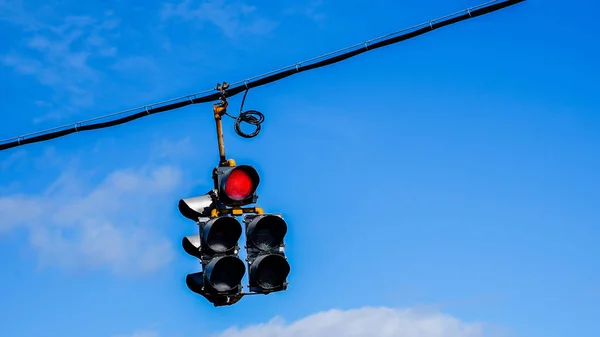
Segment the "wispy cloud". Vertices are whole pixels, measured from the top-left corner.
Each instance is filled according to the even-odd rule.
[[[264,17],[259,14],[256,6],[240,1],[214,0],[199,1],[191,0],[184,0],[178,3],[166,3],[162,9],[161,16],[163,20],[178,19],[200,22],[207,22],[212,24],[220,29],[224,35],[230,38],[234,38],[248,34],[259,35],[270,33],[276,26],[275,22]]]
[[[320,10],[320,9],[323,4],[323,0],[315,0],[317,1],[312,1],[302,6],[300,5],[288,8],[284,10],[284,14],[300,15],[304,16],[309,19],[316,22],[320,22],[326,19],[326,16],[324,12]]]
[[[188,143],[184,141],[171,143],[165,141],[152,151],[156,153],[147,163],[137,166],[120,168],[100,177],[95,170],[78,169],[77,158],[61,165],[68,168],[51,182],[40,194],[13,193],[0,197],[0,234],[19,228],[28,230],[31,248],[38,253],[40,266],[56,266],[68,269],[84,270],[89,269],[107,269],[119,275],[154,272],[169,263],[173,256],[173,245],[157,228],[157,219],[167,219],[176,198],[175,194],[182,181],[182,171],[172,162],[173,156],[167,148],[181,149]],[[90,181],[100,181],[91,185]]]
[[[288,324],[279,318],[274,319],[268,323],[245,327],[241,329],[230,328],[215,337],[269,337],[273,336],[284,337],[315,337],[338,336],[369,337],[373,336],[384,337],[484,337],[483,325],[474,323],[465,323],[453,317],[435,312],[422,311],[417,309],[366,308],[345,311],[334,310],[318,313]]]
[[[277,317],[266,323],[261,323],[240,328],[234,327],[213,335],[213,337],[320,337],[339,336],[370,337],[374,336],[383,337],[482,337],[487,336],[502,337],[513,336],[507,331],[480,323],[466,323],[456,318],[439,312],[418,308],[406,308],[402,309],[378,307],[364,307],[359,309],[345,310],[331,310],[317,313],[287,324],[282,318]],[[149,336],[156,337],[167,336],[153,332]],[[132,337],[139,337],[135,333]]]
[[[33,76],[42,84],[52,89],[55,96],[52,103],[44,102],[52,107],[73,110],[92,105],[94,101],[94,89],[101,79],[102,73],[97,67],[92,66],[92,62],[97,59],[110,59],[117,56],[118,50],[111,41],[119,36],[117,30],[120,20],[109,11],[99,18],[88,16],[69,16],[54,19],[51,8],[43,7],[35,11],[30,9],[22,2],[1,1],[0,6],[1,11],[8,14],[0,16],[0,20],[19,27],[22,33],[21,43],[9,45],[7,50],[0,55],[0,63],[13,69],[21,74]],[[35,120],[38,121],[60,117],[55,112]]]

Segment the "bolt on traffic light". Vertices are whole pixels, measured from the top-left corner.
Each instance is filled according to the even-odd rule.
[[[225,205],[231,207],[248,205],[256,202],[258,198],[256,191],[260,181],[257,171],[251,165],[241,165],[239,166],[220,166],[215,168],[213,172],[213,177],[219,201]]]
[[[290,266],[284,252],[284,238],[287,232],[287,224],[283,218],[277,214],[262,214],[258,215],[247,215],[244,220],[246,231],[247,242],[246,243],[249,285],[250,291],[258,293],[268,294],[268,293],[286,290],[288,285],[287,278],[290,272]]]

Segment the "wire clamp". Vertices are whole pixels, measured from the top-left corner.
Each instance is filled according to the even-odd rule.
[[[214,90],[218,90],[220,93],[220,98],[219,96],[220,104],[221,106],[225,106],[227,104],[226,101],[227,89],[229,88],[229,84],[227,82],[223,82],[223,84],[217,84],[216,89]]]

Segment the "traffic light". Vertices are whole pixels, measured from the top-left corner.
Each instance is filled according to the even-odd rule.
[[[186,277],[186,283],[190,290],[203,296],[216,306],[231,304],[232,300],[241,298],[242,286],[241,282],[245,272],[245,265],[239,257],[239,247],[238,242],[242,233],[242,228],[238,220],[228,215],[199,221],[199,235],[184,238],[182,244],[185,251],[200,259],[202,266],[202,272],[190,274]]]
[[[194,220],[198,224],[199,234],[185,237],[182,241],[182,246],[187,253],[198,258],[202,266],[202,271],[186,275],[186,284],[191,291],[201,295],[216,306],[236,304],[245,294],[266,294],[286,290],[288,286],[287,279],[290,272],[290,266],[284,251],[284,239],[288,229],[286,222],[280,214],[264,214],[263,209],[257,206],[243,207],[257,202],[258,196],[256,192],[260,181],[257,171],[250,165],[237,166],[232,159],[222,163],[213,170],[214,189],[202,196],[179,200],[179,210],[186,218]],[[242,279],[246,272],[246,266],[239,256],[239,240],[242,234],[242,226],[236,218],[243,215],[245,227],[249,293],[243,293]]]
[[[208,217],[215,202],[214,193],[210,192],[203,196],[180,200],[179,207],[181,214],[189,218],[198,215],[196,219],[200,234],[185,237],[182,241],[182,246],[187,253],[200,259],[203,271],[187,275],[186,284],[190,290],[205,297],[216,306],[229,305],[237,302],[242,296],[242,279],[245,273],[245,265],[239,257],[239,247],[238,242],[242,233],[242,226],[236,218],[230,216]]]
[[[251,165],[241,165],[239,166],[219,166],[214,169],[213,173],[213,177],[219,201],[226,206],[233,207],[237,207],[255,203],[258,198],[256,191],[260,181],[257,171]]]
[[[287,232],[287,224],[283,218],[277,214],[259,214],[257,215],[247,215],[244,219],[246,230],[246,243],[249,285],[250,291],[258,293],[268,294],[268,293],[286,290],[288,285],[287,278],[290,272],[290,266],[284,252],[284,238]]]

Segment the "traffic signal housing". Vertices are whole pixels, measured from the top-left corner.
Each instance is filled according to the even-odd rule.
[[[184,250],[190,254],[200,259],[203,271],[186,276],[186,283],[190,290],[203,296],[212,302],[215,306],[231,304],[231,299],[240,299],[243,287],[241,282],[246,270],[243,262],[238,256],[240,248],[238,242],[242,233],[242,226],[236,218],[228,216],[223,216],[199,221],[199,235],[185,237],[182,242]]]
[[[219,201],[226,206],[233,207],[243,206],[257,202],[258,196],[256,193],[257,188],[260,182],[260,178],[255,168],[249,165],[241,165],[239,166],[219,166],[214,169],[213,173],[213,177]]]
[[[287,224],[281,215],[277,214],[259,214],[257,215],[247,215],[244,219],[246,230],[246,243],[248,271],[249,289],[253,292],[266,294],[279,291],[286,290],[288,285],[287,278],[290,272],[290,266],[284,252],[284,238],[287,233]]]
[[[190,219],[195,220],[198,225],[199,233],[195,235],[184,237],[182,241],[182,246],[187,253],[200,259],[203,271],[187,275],[186,283],[190,290],[205,297],[216,306],[229,305],[237,302],[242,296],[242,279],[245,273],[245,265],[238,255],[240,248],[238,243],[242,233],[242,227],[240,223],[235,217],[227,216],[210,217],[212,210],[216,203],[216,193],[212,191],[202,196],[179,200],[179,209],[181,214]]]
[[[290,266],[284,251],[285,246],[284,239],[288,230],[287,223],[280,214],[264,214],[261,207],[242,207],[256,202],[258,198],[256,191],[260,181],[259,175],[253,166],[247,165],[236,166],[235,161],[231,160],[213,169],[214,189],[204,195],[180,200],[179,209],[182,215],[198,224],[199,234],[183,238],[182,245],[186,252],[200,260],[203,271],[187,275],[186,284],[191,291],[201,295],[216,306],[231,305],[238,302],[245,294],[241,283],[246,271],[246,265],[239,257],[239,241],[243,229],[236,216],[244,216],[246,243],[248,278],[248,285],[250,293],[266,294],[286,290],[288,286],[287,278],[290,272]]]

